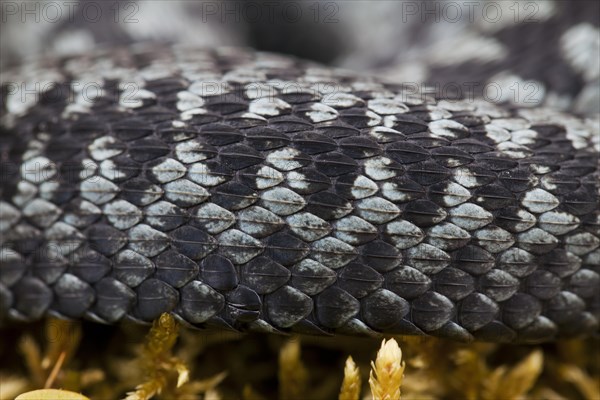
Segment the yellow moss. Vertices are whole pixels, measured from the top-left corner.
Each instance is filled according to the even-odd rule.
[[[344,371],[344,377],[340,391],[339,400],[358,400],[360,395],[361,383],[360,373],[359,370],[351,356],[349,356],[346,361]]]
[[[371,362],[371,369],[369,382],[372,394],[374,400],[399,400],[401,395],[400,388],[402,383],[405,364],[402,360],[402,353],[400,347],[394,339],[387,341],[384,338],[380,349],[377,354],[375,362]]]
[[[587,373],[577,366],[573,365],[563,365],[559,370],[562,379],[573,384],[584,397],[587,400],[596,400],[600,399],[600,381],[589,376]]]
[[[85,396],[78,393],[63,390],[53,389],[41,389],[24,393],[16,397],[15,400],[91,400]]]
[[[538,378],[543,368],[543,354],[540,349],[531,353],[522,361],[512,368],[506,366],[502,366],[495,369],[483,382],[482,400],[492,400],[499,399],[514,400],[524,398],[534,385]]]
[[[305,399],[305,390],[308,378],[308,373],[300,358],[300,341],[297,339],[293,339],[284,344],[279,353],[279,398],[283,400],[301,399]]]
[[[169,376],[175,370],[177,374],[177,388],[189,380],[189,372],[186,366],[178,359],[171,355],[171,351],[177,339],[179,326],[170,314],[164,313],[155,321],[148,334],[140,356],[138,360],[139,365],[144,373],[146,381],[136,386],[135,391],[128,393],[126,400],[147,400],[160,393],[166,388]]]

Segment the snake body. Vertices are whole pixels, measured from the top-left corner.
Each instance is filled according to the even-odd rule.
[[[3,322],[36,320],[48,315],[112,324],[127,318],[144,324],[169,311],[185,324],[202,329],[376,336],[383,334],[431,335],[465,341],[532,342],[597,333],[600,319],[600,214],[598,204],[598,127],[592,120],[542,108],[523,108],[480,101],[450,101],[418,93],[409,87],[278,55],[239,49],[206,50],[182,47],[138,47],[45,61],[5,74],[3,81],[0,160],[3,167],[0,204],[0,314]],[[35,97],[24,93],[34,87]]]

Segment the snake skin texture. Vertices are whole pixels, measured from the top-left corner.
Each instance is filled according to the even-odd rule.
[[[117,49],[68,58],[42,61],[6,73],[2,78],[0,240],[0,313],[2,321],[32,321],[49,314],[65,318],[84,318],[110,324],[126,319],[146,323],[169,311],[186,324],[201,329],[379,336],[383,334],[431,335],[465,341],[532,342],[597,333],[600,319],[600,225],[598,175],[598,122],[542,108],[520,108],[477,101],[451,101],[433,98],[403,86],[278,55],[231,48],[208,50],[176,47]],[[26,96],[27,85],[9,85],[5,82],[40,83],[35,96]]]

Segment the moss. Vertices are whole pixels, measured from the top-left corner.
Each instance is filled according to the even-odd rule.
[[[271,335],[245,335],[223,332],[205,332],[180,328],[171,316],[163,316],[151,327],[127,324],[111,327],[84,322],[80,323],[50,320],[43,324],[13,326],[2,331],[3,340],[0,346],[0,397],[10,399],[31,390],[46,388],[59,388],[83,394],[91,399],[153,398],[158,399],[269,399],[274,398],[347,399],[370,398],[369,377],[371,362],[375,364],[374,379],[381,385],[386,371],[393,373],[386,382],[394,398],[397,389],[402,391],[402,399],[572,399],[597,400],[600,396],[600,340],[592,338],[563,341],[536,346],[479,343],[465,344],[430,338],[396,337],[399,348],[386,350],[387,358],[375,358],[381,343],[377,340],[342,337],[326,338],[305,336],[293,339]],[[401,361],[406,362],[401,379]]]

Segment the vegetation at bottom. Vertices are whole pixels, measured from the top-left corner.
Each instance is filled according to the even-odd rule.
[[[164,314],[150,327],[124,323],[114,327],[82,322],[73,322],[51,319],[39,324],[11,326],[0,331],[0,399],[47,400],[124,399],[128,400],[161,399],[175,400],[202,399],[210,400],[227,399],[259,400],[266,399],[295,399],[386,400],[405,399],[528,400],[600,399],[600,338],[566,340],[540,345],[521,345],[476,343],[464,344],[439,339],[415,337],[390,337],[384,340],[363,338],[259,335],[199,331],[181,327],[169,314]]]

